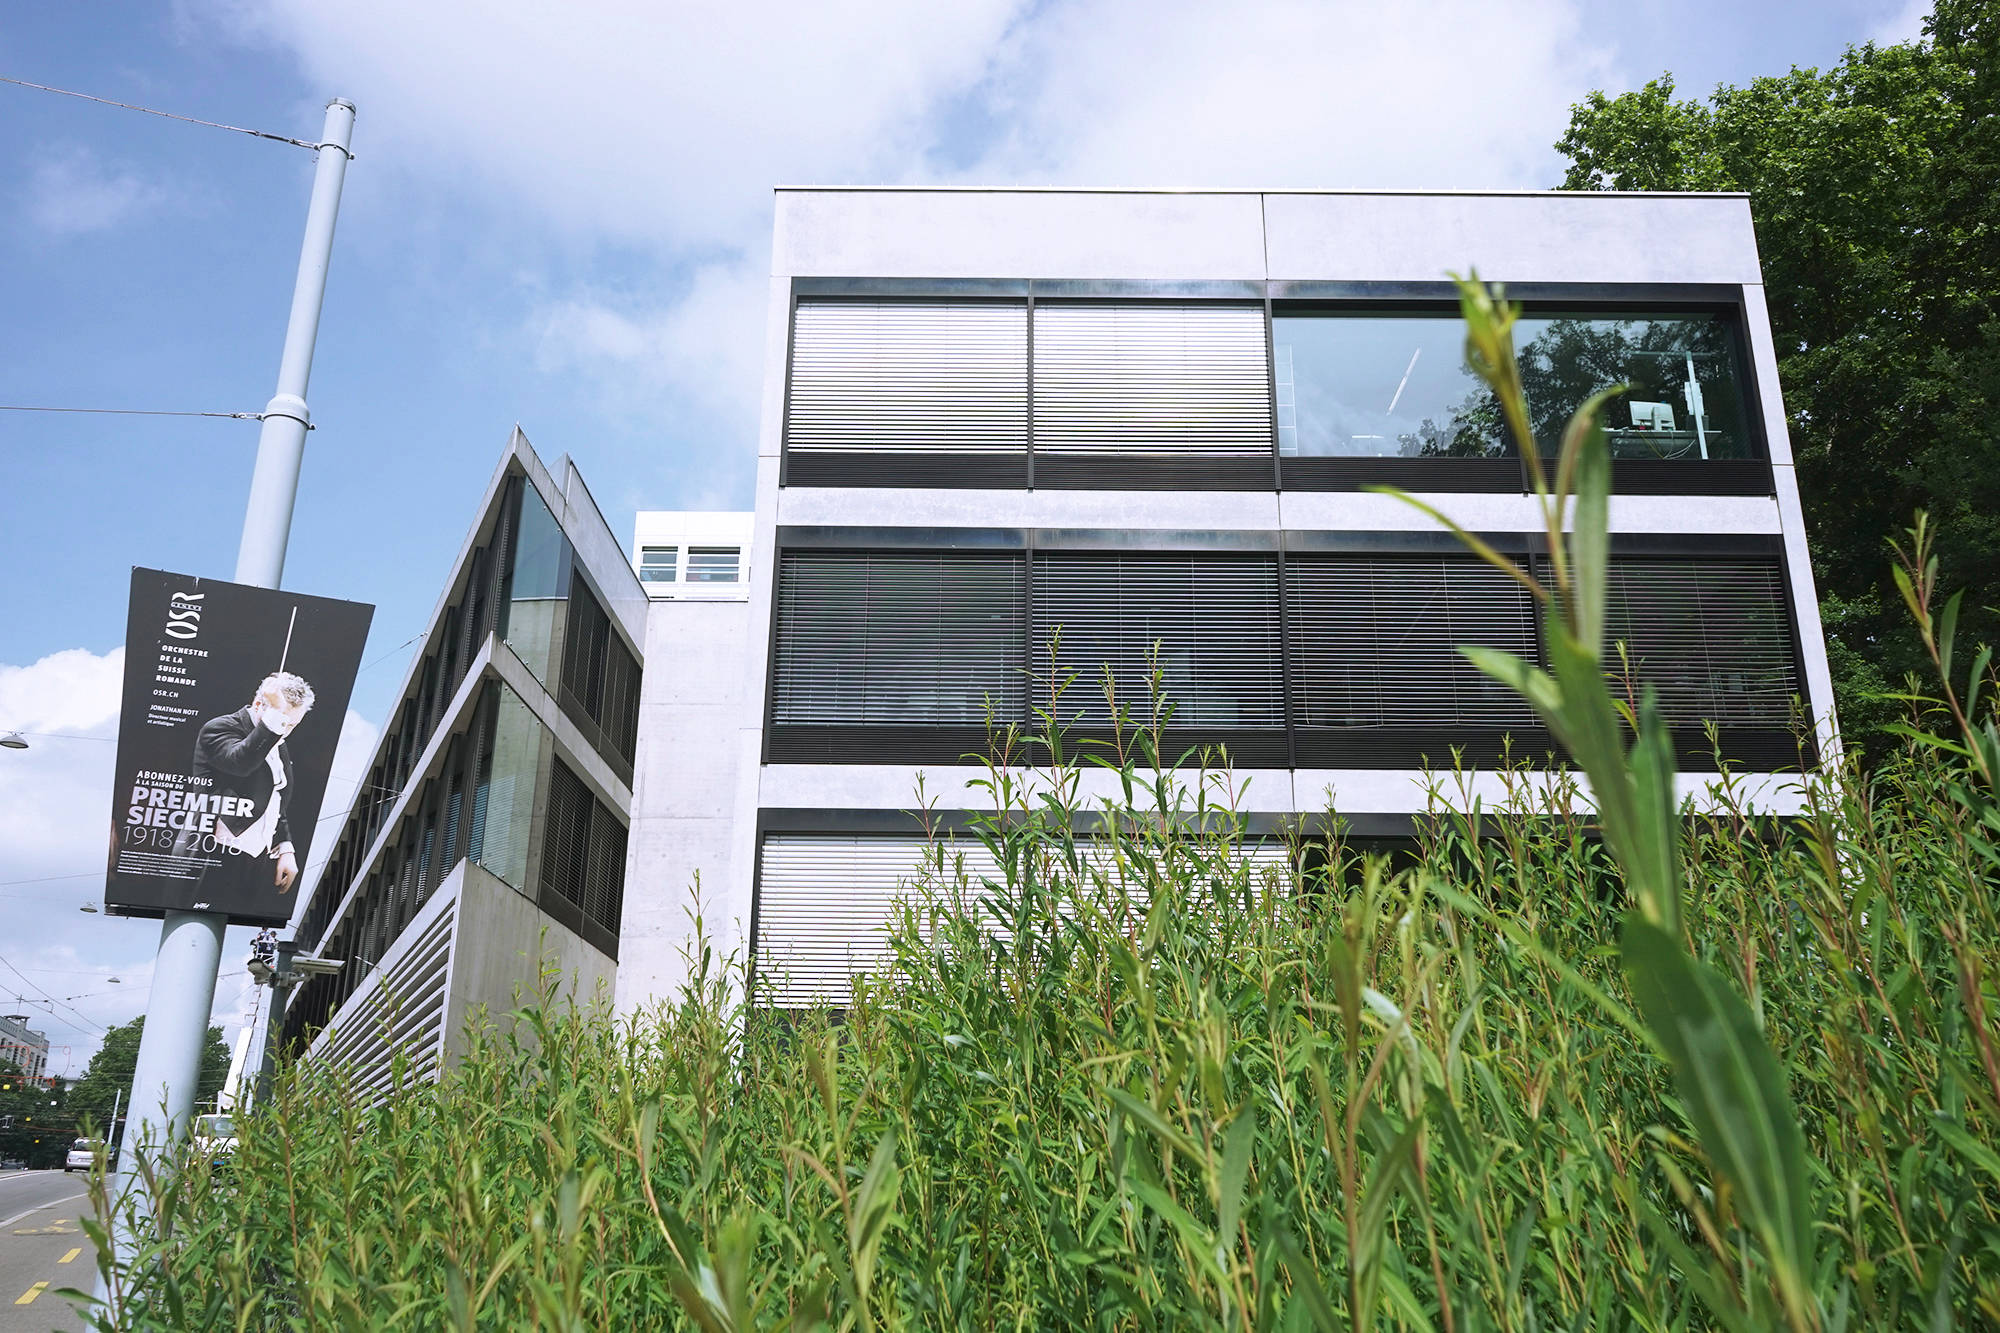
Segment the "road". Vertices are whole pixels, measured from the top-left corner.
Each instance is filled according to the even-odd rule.
[[[69,1304],[52,1293],[66,1286],[89,1290],[95,1278],[95,1251],[77,1220],[88,1206],[84,1177],[56,1171],[15,1171],[0,1174],[0,1333],[80,1329],[86,1327]]]

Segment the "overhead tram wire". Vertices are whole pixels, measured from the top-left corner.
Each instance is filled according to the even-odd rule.
[[[32,405],[0,405],[0,411],[78,414],[133,415],[163,417],[193,417],[264,421],[269,414],[258,412],[185,411],[177,410],[125,409]],[[306,423],[306,430],[317,429],[312,423]]]
[[[16,976],[33,988],[52,1005],[61,1003],[44,988],[34,981],[4,957],[0,957],[0,966],[4,966]],[[68,1009],[70,1014],[87,1029],[93,1030],[100,1035],[107,1030],[71,1006],[64,1004],[63,1008]],[[51,1016],[56,1016],[52,1007]]]
[[[0,82],[54,94],[72,97],[114,107],[197,125],[214,128],[318,151],[329,145],[307,141],[279,134],[192,117],[75,91],[62,89],[0,74]],[[346,152],[350,162],[354,156],[351,152]]]

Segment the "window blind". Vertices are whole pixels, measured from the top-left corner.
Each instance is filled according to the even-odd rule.
[[[591,943],[615,958],[621,917],[628,832],[621,822],[561,759],[551,759],[540,871],[540,904],[554,916],[572,926]]]
[[[1119,700],[1137,721],[1151,716],[1155,659],[1163,698],[1174,709],[1169,724],[1177,729],[1282,729],[1284,722],[1276,559],[1270,557],[1196,553],[1154,554],[1045,552],[1034,558],[1034,639],[1039,696],[1045,699],[1052,647],[1055,671],[1078,675],[1061,702],[1061,714],[1077,726],[1109,727],[1113,716],[1103,688],[1104,669],[1109,666]]]
[[[1025,716],[1024,560],[1018,553],[794,550],[783,553],[779,567],[772,722],[824,726],[951,724],[985,726],[989,706],[1002,724]]]
[[[1614,676],[1623,672],[1616,645],[1622,641],[1635,681],[1656,687],[1663,716],[1674,726],[1698,727],[1707,720],[1722,725],[1783,729],[1789,725],[1791,698],[1800,693],[1794,645],[1781,566],[1774,560],[1683,560],[1623,557],[1612,562],[1608,592],[1605,661]]]
[[[1095,454],[1269,458],[1273,450],[1264,317],[1260,306],[1207,303],[1037,303],[1034,312],[1034,406],[1036,455]]]
[[[764,838],[759,859],[756,936],[753,942],[759,1002],[786,1009],[847,1005],[855,975],[883,967],[891,957],[888,934],[898,900],[920,900],[920,885],[938,891],[957,886],[958,858],[963,858],[967,910],[979,913],[996,937],[1007,938],[1005,927],[979,910],[985,882],[1005,879],[984,844],[964,836],[945,844],[943,873],[925,869],[929,847],[923,839],[909,836],[771,835]],[[1244,843],[1239,852],[1256,877],[1275,876],[1279,887],[1288,879],[1288,851],[1282,842]],[[1092,842],[1085,849],[1111,879],[1106,844]],[[1133,884],[1135,909],[1145,910],[1143,884]]]
[[[786,441],[792,452],[847,451],[995,454],[1025,451],[1027,436],[1027,332],[1025,303],[800,301],[795,312]]]
[[[1519,697],[1478,670],[1459,651],[1459,645],[1482,645],[1536,660],[1533,598],[1517,582],[1471,556],[1292,557],[1286,568],[1295,718],[1300,726],[1353,728],[1532,724],[1535,714]]]

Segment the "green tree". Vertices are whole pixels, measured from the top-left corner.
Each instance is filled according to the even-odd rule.
[[[2000,4],[1993,0],[1940,0],[1917,43],[1850,48],[1840,63],[1718,88],[1705,102],[1676,99],[1670,74],[1617,98],[1594,93],[1576,107],[1558,149],[1570,159],[1564,189],[1739,190],[1749,193],[1844,730],[1875,755],[1890,742],[1881,729],[1902,707],[1882,696],[1924,663],[1887,580],[1885,545],[1922,508],[1939,520],[1941,580],[1968,589],[1967,638],[1995,636],[1991,591],[2000,584],[2000,129]]]
[[[13,1061],[0,1061],[0,1160],[23,1160],[31,1167],[41,1168],[59,1165],[73,1137],[73,1123],[67,1108],[66,1086],[61,1079],[47,1081],[27,1077]]]
[[[144,1022],[144,1015],[111,1029],[81,1077],[70,1089],[66,1108],[81,1122],[86,1118],[101,1129],[108,1124],[115,1107],[122,1119],[130,1109],[122,1104],[130,1094]],[[220,1026],[211,1026],[204,1046],[196,1092],[197,1107],[216,1096],[226,1081],[230,1057]]]

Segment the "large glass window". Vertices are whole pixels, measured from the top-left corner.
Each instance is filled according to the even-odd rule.
[[[1465,366],[1463,324],[1455,313],[1282,313],[1273,320],[1281,453],[1293,457],[1506,457],[1515,452],[1494,396]],[[1650,315],[1548,313],[1524,317],[1515,325],[1515,347],[1538,446],[1553,455],[1570,415],[1595,391],[1621,382],[1629,389],[1609,405],[1606,423],[1613,458],[1668,460],[1748,459],[1757,455],[1748,431],[1736,331],[1722,316],[1698,313]]]

